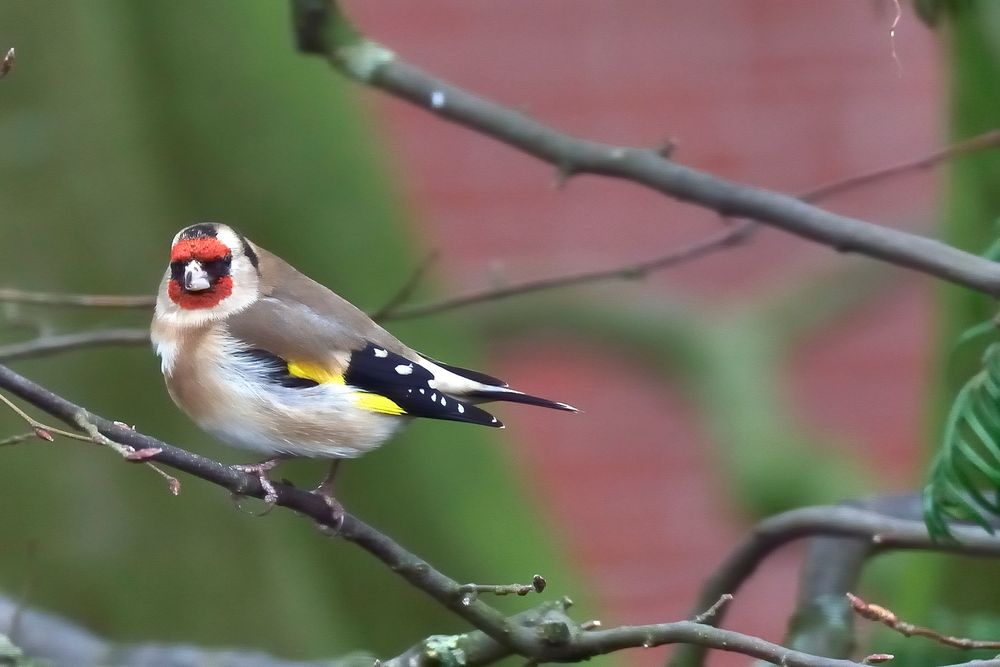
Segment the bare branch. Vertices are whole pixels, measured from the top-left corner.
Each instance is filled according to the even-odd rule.
[[[916,636],[923,637],[944,645],[961,649],[1000,649],[1000,641],[992,640],[979,640],[945,635],[932,629],[903,621],[892,611],[884,607],[870,603],[851,593],[847,593],[847,597],[854,612],[868,620],[878,622],[907,637]]]
[[[35,357],[58,352],[90,347],[128,345],[149,345],[149,329],[134,329],[110,329],[59,335],[46,336],[23,342],[0,346],[0,361],[6,362],[14,360]]]
[[[543,592],[546,586],[546,580],[540,575],[535,574],[531,584],[488,585],[471,583],[462,585],[460,589],[463,594],[472,595],[477,595],[481,593],[487,593],[501,596],[510,595],[525,596],[532,592],[539,593]]]
[[[171,493],[175,496],[179,494],[180,486],[179,481],[148,460],[155,449],[137,450],[113,441],[101,434],[91,422],[89,413],[81,409],[73,418],[74,425],[84,431],[87,435],[83,435],[49,426],[37,421],[0,393],[0,401],[32,427],[32,434],[36,437],[50,442],[54,441],[53,434],[75,440],[92,443],[110,448],[124,458],[131,461],[141,461],[165,480]],[[1,444],[14,444],[11,438]]]
[[[377,322],[392,318],[398,308],[409,301],[429,270],[438,261],[439,251],[433,250],[415,268],[408,279],[404,282],[396,293],[382,306],[371,314],[370,317]]]
[[[143,295],[110,295],[88,294],[67,294],[21,290],[12,288],[0,288],[0,302],[5,302],[57,306],[80,307],[96,307],[138,309],[152,309],[155,305],[155,296]]]
[[[817,506],[796,509],[765,519],[757,524],[746,539],[730,553],[705,584],[693,606],[692,615],[696,615],[727,593],[735,594],[763,560],[781,546],[802,538],[820,535],[860,538],[868,542],[872,553],[900,549],[916,549],[976,556],[1000,556],[1000,537],[989,535],[980,528],[965,524],[955,525],[956,542],[935,542],[929,535],[921,518],[897,518],[877,510],[846,506]],[[672,667],[691,667],[702,664],[706,652],[700,646],[685,646],[676,651],[671,662]],[[898,501],[902,505],[910,496],[873,499],[866,503],[873,507],[886,508]],[[727,611],[725,607],[704,622],[711,625],[721,625]]]
[[[871,184],[912,171],[924,170],[967,154],[1000,147],[1000,130],[992,130],[958,142],[925,156],[831,182],[817,187],[799,195],[800,199],[811,202],[832,197],[853,189]]]
[[[642,279],[655,272],[676,266],[743,243],[749,238],[756,226],[754,222],[741,222],[724,232],[702,241],[672,251],[657,258],[616,268],[523,282],[512,286],[486,290],[462,296],[448,298],[424,304],[398,307],[383,319],[397,320],[428,316],[486,302],[490,302],[530,293],[615,279],[637,280]]]
[[[335,513],[321,497],[283,483],[274,485],[278,505],[308,517],[330,532],[357,545],[384,563],[389,569],[470,623],[503,649],[538,662],[561,662],[576,661],[626,648],[688,643],[739,653],[783,665],[806,667],[856,667],[859,663],[816,656],[792,650],[753,637],[691,621],[601,629],[585,630],[570,620],[550,620],[527,626],[503,616],[499,611],[464,591],[462,586],[350,513]],[[133,451],[155,451],[150,459],[188,473],[239,494],[262,498],[266,493],[257,477],[171,445],[117,423],[101,418],[0,365],[0,386],[51,415],[72,425],[90,425],[95,433]],[[779,516],[762,532],[769,534],[771,542],[817,532],[839,535],[867,535],[881,548],[928,548],[930,543],[923,525],[914,521],[892,521],[874,513],[844,508],[809,508]],[[935,545],[951,551],[975,554],[1000,554],[1000,539],[985,536],[978,530],[963,526],[954,528],[954,534],[966,544]],[[718,621],[723,609],[716,606],[714,620]]]
[[[1000,265],[936,240],[829,212],[787,195],[729,181],[666,159],[654,148],[639,148],[610,145],[570,136],[514,110],[495,103],[432,76],[404,62],[390,50],[360,35],[343,15],[335,0],[293,0],[292,4],[299,45],[304,51],[323,55],[344,74],[393,95],[448,120],[505,143],[550,164],[566,176],[586,173],[631,181],[680,200],[710,209],[724,216],[753,219],[844,252],[855,252],[934,276],[993,295],[1000,294]]]

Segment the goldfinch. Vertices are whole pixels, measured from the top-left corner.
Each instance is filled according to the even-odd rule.
[[[495,377],[434,361],[403,344],[355,306],[224,224],[203,222],[181,230],[172,241],[169,264],[160,285],[150,334],[171,398],[199,427],[230,444],[264,453],[272,460],[242,468],[258,474],[272,504],[277,497],[265,473],[281,457],[355,458],[379,446],[416,416],[503,427],[494,416],[474,404],[490,401],[506,401],[576,412],[573,406],[515,391]]]

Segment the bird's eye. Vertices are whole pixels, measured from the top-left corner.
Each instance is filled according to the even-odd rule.
[[[221,277],[229,274],[232,260],[232,256],[228,255],[220,259],[203,263],[203,268],[213,279]]]
[[[171,279],[182,285],[183,281],[185,268],[185,263],[180,261],[175,261],[170,263]]]

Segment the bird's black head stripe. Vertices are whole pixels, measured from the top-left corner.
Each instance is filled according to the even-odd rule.
[[[188,227],[182,231],[179,238],[182,239],[189,239],[209,237],[217,237],[218,233],[217,227],[211,223],[200,223]]]
[[[257,255],[245,237],[241,235],[239,236],[244,254],[247,257],[254,268],[258,268],[259,260]]]

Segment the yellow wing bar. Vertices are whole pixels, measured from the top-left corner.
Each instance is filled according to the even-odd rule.
[[[333,372],[319,365],[308,363],[288,361],[288,371],[290,375],[309,380],[321,384],[337,384],[342,385],[346,384],[343,374]],[[360,391],[355,394],[357,404],[360,408],[374,412],[391,415],[402,415],[406,414],[405,410],[392,400],[379,394],[365,391]]]

